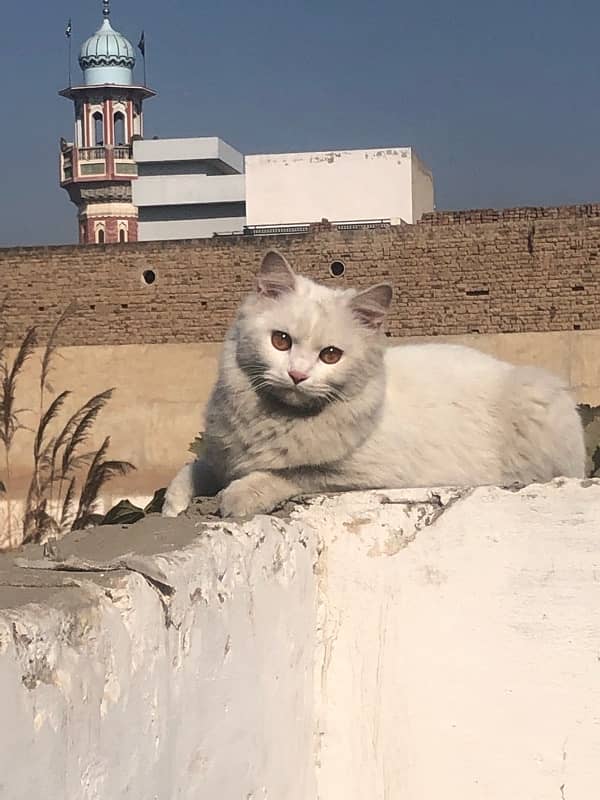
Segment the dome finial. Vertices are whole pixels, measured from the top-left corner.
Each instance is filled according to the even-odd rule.
[[[110,0],[103,0],[103,18],[108,19],[110,15]]]

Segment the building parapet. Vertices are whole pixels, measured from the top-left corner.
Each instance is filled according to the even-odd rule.
[[[264,225],[244,226],[243,235],[259,236],[292,235],[312,232],[313,233],[324,230],[349,230],[378,229],[389,227],[391,223],[390,219],[370,220],[336,221],[323,220],[313,223],[294,223],[287,225]]]
[[[61,148],[60,165],[60,180],[62,187],[79,182],[86,183],[94,179],[103,181],[121,178],[128,181],[137,175],[137,167],[133,157],[132,145],[114,145],[86,147],[77,147],[70,144]]]

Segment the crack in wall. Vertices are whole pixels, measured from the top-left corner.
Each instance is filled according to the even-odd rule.
[[[402,507],[411,524],[406,528],[393,529],[390,536],[384,544],[382,552],[378,543],[374,544],[367,554],[374,557],[382,555],[393,556],[410,545],[424,528],[430,527],[455,504],[468,496],[473,492],[473,488],[452,490],[446,499],[438,492],[430,492],[428,498],[424,500],[414,500],[407,498],[394,498],[387,495],[380,496],[380,505],[397,505]]]

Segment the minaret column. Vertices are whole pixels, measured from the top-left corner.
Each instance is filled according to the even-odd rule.
[[[137,166],[133,158],[133,135],[141,135],[143,101],[156,93],[134,81],[135,51],[128,39],[111,26],[109,0],[102,0],[102,24],[95,34],[85,41],[80,49],[79,62],[83,75],[82,84],[64,89],[59,94],[73,101],[75,113],[75,128],[74,143],[61,138],[60,181],[78,210],[79,240],[81,244],[126,242],[137,240],[137,209],[132,202],[131,183],[137,176]]]

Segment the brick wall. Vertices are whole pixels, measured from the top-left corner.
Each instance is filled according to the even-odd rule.
[[[225,237],[183,242],[132,243],[123,245],[18,248],[0,249],[0,296],[8,297],[4,317],[10,342],[14,342],[29,324],[36,324],[43,336],[70,300],[76,300],[82,312],[63,329],[60,344],[103,344],[220,341],[243,294],[250,288],[263,251],[273,245],[289,256],[296,269],[334,286],[365,286],[385,279],[393,282],[397,290],[387,329],[391,336],[600,329],[600,204],[558,208],[460,211],[428,214],[419,225],[338,231],[318,224],[310,233],[277,237]],[[342,260],[347,268],[344,277],[334,278],[328,274],[331,261]]]

